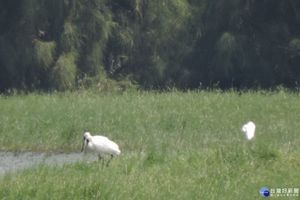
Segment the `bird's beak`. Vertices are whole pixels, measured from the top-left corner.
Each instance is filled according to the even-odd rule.
[[[86,142],[84,138],[82,145],[81,151],[82,153],[85,147],[85,144]]]

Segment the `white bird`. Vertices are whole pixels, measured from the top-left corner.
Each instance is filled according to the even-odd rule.
[[[244,132],[247,139],[250,140],[254,138],[255,134],[255,128],[256,128],[255,124],[251,121],[249,121],[249,122],[243,125],[241,130],[243,131],[241,132]]]
[[[86,148],[97,153],[98,154],[98,158],[99,160],[103,159],[102,164],[104,164],[104,155],[110,155],[111,157],[107,162],[106,166],[107,165],[108,166],[111,160],[115,155],[119,155],[121,152],[118,145],[114,142],[107,138],[108,137],[97,135],[93,136],[89,133],[91,132],[85,132],[83,136],[83,143],[82,147],[81,152],[85,150]]]

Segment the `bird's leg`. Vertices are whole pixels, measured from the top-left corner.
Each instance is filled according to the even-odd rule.
[[[111,157],[107,162],[106,166],[108,167],[110,162],[113,158],[113,155],[111,153]]]
[[[98,154],[98,161],[99,161],[103,159],[101,155],[102,154]]]
[[[102,154],[98,154],[98,161],[101,161],[102,165],[102,169],[104,165],[104,158],[100,155]]]

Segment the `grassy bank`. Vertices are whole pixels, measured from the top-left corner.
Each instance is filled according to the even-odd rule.
[[[240,95],[234,92],[202,92],[138,93],[97,95],[89,92],[61,93],[47,95],[32,94],[24,96],[0,96],[1,113],[0,118],[1,135],[0,140],[1,149],[7,151],[45,151],[64,152],[79,151],[84,130],[107,135],[119,144],[123,154],[113,161],[111,167],[102,169],[99,163],[77,163],[60,167],[41,166],[21,172],[4,176],[0,183],[0,193],[9,199],[143,199],[259,199],[258,189],[263,186],[278,188],[300,187],[298,174],[300,170],[300,139],[299,135],[300,125],[300,96],[297,94],[280,91],[275,93],[255,92],[244,93]],[[257,126],[256,138],[250,142],[246,141],[240,130],[242,124],[249,120],[253,120]]]

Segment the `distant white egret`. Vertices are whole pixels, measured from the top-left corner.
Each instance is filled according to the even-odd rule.
[[[252,121],[249,121],[249,122],[243,125],[242,128],[242,132],[244,132],[246,136],[247,139],[250,140],[254,138],[256,126],[255,125]]]
[[[104,157],[105,155],[109,155],[112,157],[107,161],[107,165],[108,167],[109,163],[111,160],[115,155],[119,155],[121,152],[118,145],[114,142],[107,138],[108,137],[98,135],[92,136],[89,132],[85,132],[83,136],[83,143],[82,147],[81,152],[85,150],[86,148],[98,154],[98,159],[101,160],[102,160],[102,164],[104,164]]]

